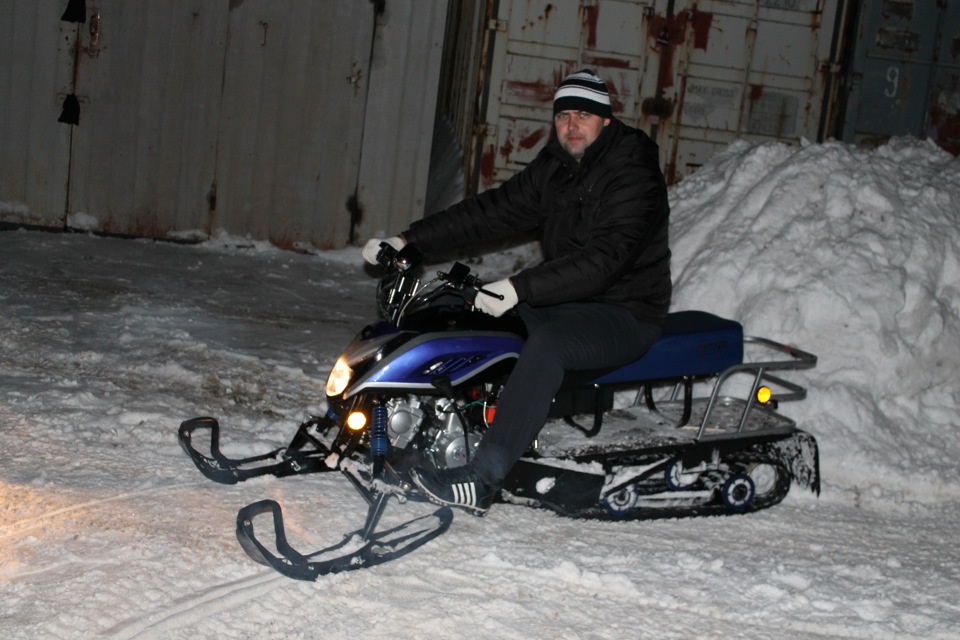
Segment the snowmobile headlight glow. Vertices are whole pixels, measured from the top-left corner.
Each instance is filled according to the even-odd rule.
[[[351,368],[343,358],[339,358],[332,369],[329,375],[325,390],[327,395],[332,397],[342,394],[347,387],[353,372]]]

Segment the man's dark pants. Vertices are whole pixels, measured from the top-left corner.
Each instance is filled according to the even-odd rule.
[[[498,486],[513,465],[531,445],[547,418],[552,400],[560,387],[566,370],[614,368],[629,363],[643,355],[660,336],[662,328],[658,325],[642,322],[621,306],[603,303],[576,302],[538,308],[522,303],[517,307],[529,333],[516,365],[509,377],[499,398],[495,420],[481,441],[472,466],[488,484]]]

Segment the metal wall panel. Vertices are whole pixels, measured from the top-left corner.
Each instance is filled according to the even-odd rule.
[[[0,5],[0,221],[61,227],[64,223],[67,187],[71,126],[58,122],[65,97],[72,93],[75,40],[78,29],[75,24],[61,21],[63,3],[50,0],[4,0]]]
[[[396,233],[424,215],[426,193],[436,109],[447,7],[447,0],[389,0],[378,19],[372,59],[367,117],[363,127],[363,141],[357,197],[362,216],[354,230],[354,240],[361,240],[379,233]]]
[[[301,2],[293,0],[247,0],[231,4],[217,166],[217,198],[215,227],[268,239],[282,247],[302,243],[323,247],[341,247],[349,240],[352,215],[348,204],[356,189],[369,77],[369,60],[374,29],[374,2]]]
[[[177,231],[209,232],[209,210],[214,201],[213,190],[227,17],[221,4],[202,0],[184,0],[174,3],[101,0],[88,4],[87,22],[80,27],[80,53],[76,62],[76,90],[81,102],[80,123],[74,127],[69,202],[72,223],[106,232],[156,237]]]

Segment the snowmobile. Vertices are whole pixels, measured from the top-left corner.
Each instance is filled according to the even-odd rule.
[[[447,531],[454,513],[447,506],[382,531],[377,528],[389,500],[428,503],[408,477],[414,466],[453,467],[467,463],[496,415],[498,395],[522,348],[526,330],[517,314],[494,318],[473,309],[476,295],[490,295],[467,265],[457,262],[428,280],[421,267],[423,257],[412,243],[397,251],[384,242],[377,258],[384,271],[376,293],[381,320],[364,327],[334,364],[326,383],[327,413],[303,421],[287,446],[256,456],[232,459],[221,452],[219,421],[209,417],[188,418],[178,429],[179,442],[202,473],[214,481],[230,484],[265,475],[281,477],[339,470],[368,503],[365,524],[332,547],[304,554],[287,541],[280,504],[266,499],[244,507],[237,515],[237,537],[249,557],[290,577],[311,580],[321,575],[372,566],[403,556]],[[782,373],[815,367],[817,356],[766,338],[745,336],[740,323],[698,310],[669,313],[661,338],[639,360],[614,370],[570,372],[552,403],[550,418],[531,447],[505,478],[499,500],[546,509],[567,517],[615,520],[744,513],[767,508],[782,501],[793,483],[820,493],[817,441],[778,410],[780,402],[804,399],[807,390]],[[273,540],[259,538],[253,525],[272,516]]]

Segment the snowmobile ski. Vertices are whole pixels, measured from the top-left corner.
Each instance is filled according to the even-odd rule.
[[[178,432],[179,443],[200,471],[208,478],[221,484],[234,484],[255,477],[266,475],[281,477],[336,470],[326,463],[330,449],[319,439],[318,434],[330,426],[337,426],[330,418],[313,418],[302,424],[290,444],[263,454],[242,458],[229,458],[221,452],[219,442],[220,425],[216,419],[208,417],[197,417],[182,422]],[[193,445],[194,435],[203,430],[209,430],[208,454],[202,452]]]
[[[242,547],[251,558],[260,563],[271,567],[285,576],[297,579],[312,581],[324,575],[371,567],[391,561],[406,555],[445,532],[452,522],[453,514],[449,507],[443,507],[430,514],[413,519],[385,531],[375,532],[376,524],[391,494],[385,493],[371,507],[364,527],[349,534],[338,544],[305,555],[293,548],[287,540],[280,506],[276,501],[267,499],[249,505],[240,510],[237,517],[237,537]],[[277,555],[272,552],[256,537],[253,524],[256,516],[272,514]]]

